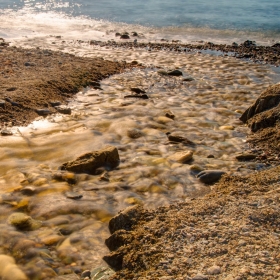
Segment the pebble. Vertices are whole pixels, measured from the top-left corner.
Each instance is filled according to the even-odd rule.
[[[62,114],[66,114],[71,115],[71,108],[67,107],[67,106],[62,105],[60,106],[56,106],[55,108],[58,112]]]
[[[218,266],[215,265],[207,269],[207,273],[210,275],[216,275],[221,273],[221,268]]]
[[[256,155],[251,153],[240,153],[235,156],[235,157],[237,160],[242,161],[251,160],[256,158]]]
[[[170,76],[181,76],[184,74],[179,70],[173,70],[166,73]]]
[[[15,226],[18,230],[34,230],[39,228],[42,224],[42,222],[34,220],[33,218],[23,213],[22,213],[17,212],[10,215],[7,220],[8,224]]]
[[[172,161],[176,161],[180,163],[185,163],[190,161],[191,159],[192,161],[193,156],[193,152],[191,151],[181,151],[183,152],[178,152],[168,157],[168,159]]]
[[[38,115],[42,116],[46,116],[50,114],[51,113],[49,109],[38,109],[34,110],[36,111]]]
[[[219,170],[205,170],[201,172],[196,177],[202,182],[207,184],[214,183],[218,181],[219,181],[223,174],[227,173],[226,172]]]

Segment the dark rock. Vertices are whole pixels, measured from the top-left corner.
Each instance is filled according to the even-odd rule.
[[[137,94],[135,95],[127,95],[123,97],[126,98],[138,98],[145,99],[149,99],[148,95],[146,94]]]
[[[116,37],[120,37],[121,35],[121,33],[117,32],[115,34]]]
[[[34,110],[36,111],[38,115],[42,116],[46,116],[50,114],[52,112],[48,109],[38,109]]]
[[[108,265],[116,271],[121,270],[122,268],[123,263],[124,253],[123,253],[114,252],[109,255],[104,256],[103,259]]]
[[[59,106],[56,106],[55,108],[58,112],[62,114],[66,114],[71,115],[71,108],[67,107],[63,105]]]
[[[135,87],[131,88],[131,91],[137,93],[135,94],[147,93],[145,91],[139,88],[133,88]]]
[[[56,107],[61,105],[61,102],[59,101],[50,101],[50,105],[53,107]]]
[[[197,176],[198,179],[202,182],[208,184],[214,183],[218,181],[219,181],[223,174],[227,173],[226,172],[219,170],[203,170],[205,171],[201,171]]]
[[[194,145],[196,144],[187,138],[183,136],[175,135],[173,135],[169,132],[167,132],[166,134],[168,138],[168,139],[170,142],[181,143],[188,145]]]
[[[89,277],[90,279],[91,275],[91,271],[90,270],[86,270],[81,273],[81,278],[84,278]]]
[[[4,130],[1,130],[1,136],[9,136],[13,135],[12,131],[6,129],[2,129]]]
[[[255,41],[247,40],[242,44],[246,47],[255,47],[256,46],[256,42]]]
[[[132,32],[132,36],[137,37],[138,35],[138,33],[136,32]]]
[[[248,122],[248,126],[253,130],[251,131],[256,131],[260,129],[260,128],[264,128],[269,126],[273,126],[279,119],[280,113],[280,84],[278,84],[268,88],[267,90],[262,93],[252,106],[251,106],[244,112],[240,118],[241,121],[245,123]]]
[[[165,111],[165,116],[171,119],[175,119],[175,116],[173,112],[169,110]]]
[[[128,243],[131,238],[131,236],[128,231],[124,230],[117,230],[117,231],[113,233],[110,237],[105,240],[105,243],[107,247],[108,247],[110,251],[114,251],[118,249],[120,247]]]
[[[244,161],[251,160],[256,158],[256,155],[251,153],[241,153],[237,155],[236,154],[236,159],[240,161]]]
[[[135,224],[140,214],[141,208],[142,210],[141,206],[137,205],[135,205],[130,207],[129,207],[124,210],[110,220],[109,225],[109,229],[111,234],[112,234],[116,231],[122,229],[127,230],[131,230],[132,225]]]
[[[6,91],[14,91],[18,89],[15,87],[9,87],[11,88],[7,88]]]
[[[66,170],[77,173],[82,173],[95,174],[96,169],[100,167],[105,167],[109,169],[113,168],[117,166],[118,166],[120,160],[117,148],[116,148],[112,146],[109,146],[101,150],[85,154],[79,157],[75,160],[71,162],[64,163],[61,167],[62,170]]]
[[[122,34],[120,37],[120,39],[130,39],[130,36],[126,34]]]
[[[211,154],[206,157],[208,158],[215,158],[214,155]]]
[[[166,73],[170,76],[182,76],[183,74],[181,71],[177,70],[173,70]]]
[[[89,84],[90,86],[95,87],[101,87],[101,86],[100,82],[96,81],[91,81]]]

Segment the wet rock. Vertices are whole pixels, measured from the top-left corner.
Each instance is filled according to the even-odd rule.
[[[70,191],[66,191],[68,192],[65,192],[65,196],[68,198],[78,200],[76,199],[80,199],[84,196],[83,195],[77,192]]]
[[[79,157],[75,160],[70,162],[64,163],[61,167],[62,170],[66,170],[77,173],[82,173],[95,174],[96,169],[100,168],[101,167],[105,167],[109,169],[114,168],[118,166],[120,160],[117,148],[112,146],[109,146],[101,150],[89,153],[87,153]]]
[[[138,35],[138,33],[136,32],[132,32],[132,36],[137,37]]]
[[[133,87],[132,89],[131,87],[131,91],[137,93],[135,94],[147,93],[145,91],[139,88],[137,88]]]
[[[256,42],[255,41],[247,40],[242,44],[246,47],[255,47],[256,46]]]
[[[41,228],[42,222],[40,221],[34,220],[33,218],[23,213],[14,213],[10,215],[7,220],[8,224],[9,224],[16,227],[19,230],[34,230],[39,228],[40,226]]]
[[[240,161],[244,161],[251,160],[256,158],[256,155],[251,153],[239,153],[241,154],[237,154],[235,157],[236,159]]]
[[[173,70],[166,73],[170,76],[181,76],[184,74],[179,70]]]
[[[142,137],[144,135],[141,130],[134,128],[130,129],[127,130],[127,135],[129,138],[136,139]]]
[[[268,88],[267,90],[262,93],[252,106],[251,106],[244,112],[240,118],[241,121],[245,123],[248,122],[248,126],[255,132],[261,128],[266,128],[264,127],[272,126],[279,120],[280,114],[280,84],[277,84]]]
[[[130,39],[130,36],[127,34],[122,34],[120,37],[120,39]]]
[[[188,145],[194,145],[196,144],[187,138],[186,137],[174,134],[172,134],[169,132],[166,133],[168,139],[170,142],[181,143]]]
[[[175,116],[173,112],[169,110],[168,110],[166,111],[165,112],[165,116],[169,118],[174,120],[175,118]]]
[[[0,133],[1,135],[2,136],[9,136],[13,135],[12,131],[11,131],[7,129],[3,129],[3,131],[2,129]]]
[[[126,98],[138,98],[145,99],[149,99],[148,95],[144,94],[137,94],[135,95],[127,95],[123,97]]]
[[[142,209],[141,206],[137,205],[135,205],[125,209],[125,210],[121,212],[110,220],[109,225],[109,229],[111,234],[112,234],[116,231],[121,229],[130,230],[132,225],[135,223]]]
[[[120,37],[121,35],[121,33],[117,32],[115,34],[116,37]]]
[[[90,270],[86,270],[81,273],[81,277],[82,279],[87,277],[90,278],[91,276],[91,271]]]
[[[60,106],[56,106],[55,108],[58,112],[62,114],[66,114],[71,115],[71,108],[70,108],[66,106],[62,105]]]
[[[220,180],[223,174],[227,173],[226,172],[219,170],[203,170],[205,171],[201,171],[197,176],[198,179],[202,182],[208,184],[214,183]]]
[[[192,161],[193,156],[193,152],[191,151],[181,151],[183,152],[178,152],[168,157],[168,159],[172,161],[176,161],[180,163],[185,163],[190,161],[191,159]]]
[[[111,268],[107,267],[100,267],[96,268],[91,271],[91,275],[90,275],[92,280],[106,280],[110,279],[111,276],[115,273]]]
[[[61,105],[61,102],[59,101],[50,101],[50,105],[53,107],[56,107]]]
[[[187,77],[182,80],[188,82],[189,82],[194,80],[195,79],[191,77]]]
[[[42,116],[46,116],[50,114],[52,112],[48,109],[38,109],[34,110],[36,111],[38,115]]]
[[[24,273],[16,264],[16,263],[13,257],[6,255],[0,255],[0,279],[7,280],[28,280],[27,276]]]

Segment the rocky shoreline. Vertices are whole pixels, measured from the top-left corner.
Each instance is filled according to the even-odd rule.
[[[104,242],[112,252],[103,258],[116,272],[109,269],[99,270],[94,269],[74,274],[56,277],[55,279],[168,279],[196,280],[217,279],[280,279],[280,256],[278,251],[280,240],[279,226],[280,222],[280,173],[279,164],[280,154],[279,137],[280,85],[275,85],[265,91],[255,103],[240,118],[253,129],[248,139],[255,155],[254,160],[266,163],[267,169],[243,176],[224,175],[219,182],[211,186],[212,190],[209,195],[191,199],[154,210],[146,210],[137,205],[125,210],[110,221],[109,226],[112,235]],[[119,73],[138,64],[121,62],[112,62],[101,59],[82,58],[59,52],[37,49],[27,49],[11,47],[2,40],[0,52],[0,76],[1,88],[0,105],[1,133],[2,137],[10,135],[9,127],[28,124],[37,117],[59,112],[67,113],[67,101],[83,87],[101,88],[99,82],[102,78]],[[279,56],[280,48],[278,44],[271,47],[258,47],[254,45],[229,46],[215,45],[211,43],[193,46],[174,43],[146,44],[130,42],[116,43],[103,43],[92,41],[91,44],[108,45],[119,48],[149,48],[149,50],[186,51],[210,49],[217,51],[234,52],[237,58],[243,58],[258,62],[279,65]],[[13,260],[1,256],[1,260],[14,267]],[[20,279],[27,279],[19,270],[15,270]]]

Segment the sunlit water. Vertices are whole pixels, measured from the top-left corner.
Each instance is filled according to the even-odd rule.
[[[0,7],[6,11],[0,15],[1,23],[0,32],[11,44],[28,48],[37,47],[63,51],[86,57],[100,57],[111,60],[139,61],[147,68],[130,70],[122,74],[113,76],[101,82],[101,90],[85,89],[67,104],[73,110],[71,115],[53,115],[44,119],[40,118],[27,127],[13,127],[13,136],[0,138],[0,220],[1,226],[0,253],[11,254],[35,280],[38,275],[42,279],[55,279],[55,274],[67,274],[76,269],[90,269],[102,264],[102,256],[108,253],[103,240],[110,235],[107,228],[108,220],[120,210],[131,205],[140,204],[150,209],[209,192],[211,188],[202,184],[195,176],[199,170],[219,169],[231,174],[247,174],[264,167],[253,162],[239,162],[234,158],[237,153],[247,149],[246,138],[247,128],[240,123],[239,118],[241,114],[266,87],[279,81],[279,75],[270,66],[254,64],[229,57],[213,56],[194,52],[189,54],[162,51],[156,52],[143,49],[127,49],[92,46],[88,40],[118,40],[115,36],[116,31],[138,31],[138,41],[159,40],[163,38],[178,39],[187,41],[216,38],[219,42],[238,39],[241,43],[249,34],[269,45],[278,38],[255,30],[231,29],[210,29],[204,26],[160,26],[140,25],[93,19],[93,14],[79,13],[90,17],[71,17],[68,8],[78,14],[79,2],[50,1],[40,6],[41,1],[16,1],[11,10],[6,9],[10,3],[3,1]],[[118,148],[121,162],[117,168],[108,172],[108,179],[102,180],[99,175],[74,174],[66,173],[62,182],[57,179],[58,168],[65,162],[76,158],[84,153],[101,149],[107,145],[112,145]],[[29,232],[20,232],[7,224],[7,217],[14,212],[25,212],[33,218],[44,222],[40,228]],[[191,146],[169,143],[165,132],[177,133],[188,138],[197,145]],[[193,151],[193,160],[185,164],[174,162],[170,157],[177,151]],[[126,98],[133,86],[146,90],[149,100]],[[183,77],[171,77],[158,74],[158,70],[171,70],[178,68],[183,72]],[[73,191],[82,197],[76,201],[67,197],[67,191]],[[172,111],[175,116],[174,120],[166,117],[166,111]],[[131,132],[137,132],[138,138],[131,138]],[[51,267],[55,270],[52,276]]]

